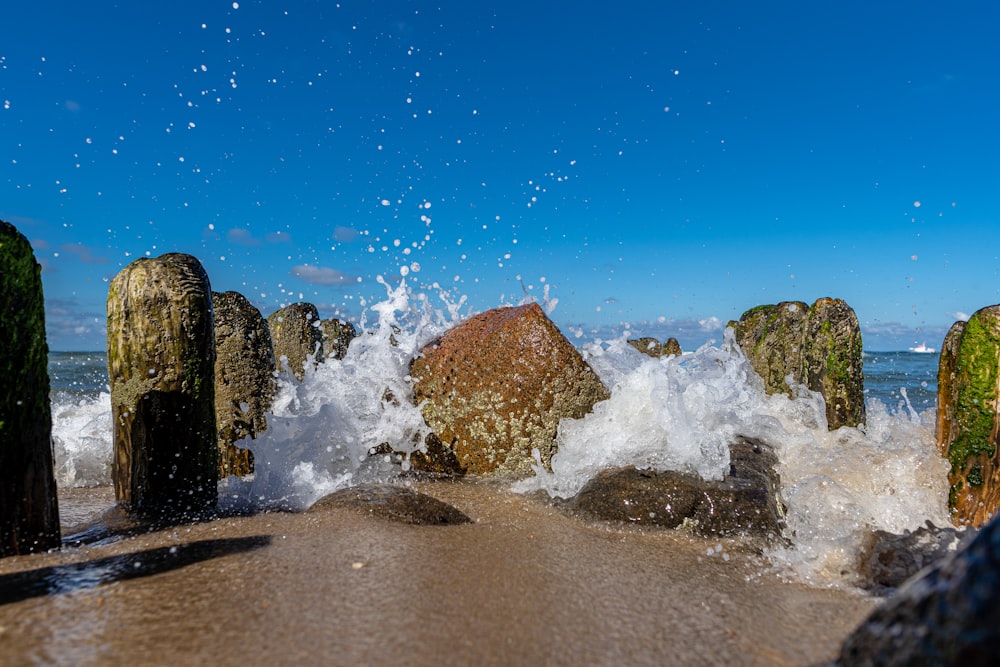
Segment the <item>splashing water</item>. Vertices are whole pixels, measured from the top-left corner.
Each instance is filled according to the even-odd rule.
[[[828,432],[822,396],[796,385],[794,397],[766,395],[761,381],[727,330],[720,347],[711,343],[687,355],[656,359],[641,354],[621,338],[584,345],[582,352],[612,394],[583,419],[561,421],[551,473],[536,465],[536,476],[514,484],[515,491],[545,490],[554,497],[571,497],[598,471],[620,465],[694,472],[707,479],[720,479],[729,468],[728,444],[738,435],[759,438],[777,452],[789,545],[772,548],[768,555],[778,572],[816,586],[849,585],[860,545],[873,528],[899,533],[928,521],[947,526],[947,463],[935,450],[933,409],[917,413],[902,390],[903,403],[894,414],[875,397],[868,400],[866,425]],[[384,442],[405,458],[420,447],[429,430],[413,401],[408,364],[421,348],[462,319],[465,301],[439,292],[440,308],[435,308],[426,294],[413,292],[403,280],[395,289],[380,279],[386,290],[386,299],[369,307],[375,322],[361,321],[362,334],[353,340],[344,358],[307,366],[301,383],[284,374],[265,434],[238,444],[255,452],[255,474],[251,479],[229,478],[219,483],[221,509],[306,508],[324,494],[359,482],[392,477],[400,470],[399,456],[369,454]],[[52,409],[59,485],[82,486],[110,483],[111,447],[110,397],[104,391],[95,397],[61,401]]]

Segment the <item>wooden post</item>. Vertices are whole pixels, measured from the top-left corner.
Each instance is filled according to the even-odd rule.
[[[60,545],[60,531],[51,437],[51,420],[43,294],[39,265],[26,238],[10,223],[0,221],[0,376],[4,385],[0,391],[0,557],[54,548]]]
[[[174,253],[151,259],[143,258],[130,263],[111,282],[108,299],[108,360],[114,429],[113,481],[117,500],[130,511],[149,518],[179,519],[204,513],[216,505],[219,455],[217,446],[214,395],[214,371],[215,359],[213,311],[209,280],[199,261],[190,255]]]
[[[322,343],[322,335],[317,308],[311,303],[294,303],[271,314],[267,319],[271,335],[278,372],[283,371],[282,357],[294,376],[301,381],[304,377],[308,355],[314,355],[314,363],[322,362],[324,357]]]

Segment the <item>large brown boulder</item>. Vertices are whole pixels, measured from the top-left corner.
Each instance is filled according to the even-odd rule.
[[[826,402],[826,414],[830,431],[845,426],[858,426],[865,421],[864,386],[860,325],[852,308],[840,299],[820,298],[810,307],[802,302],[783,302],[776,305],[759,306],[744,313],[738,322],[729,322],[736,332],[736,340],[756,371],[763,378],[767,393],[792,393],[786,381],[788,375],[811,390],[821,393]]]
[[[1000,391],[1000,304],[980,309],[963,325],[954,325],[945,340],[939,364],[938,421],[937,436],[939,449],[951,463],[949,504],[956,524],[981,526],[997,513],[1000,502],[1000,452],[998,446]]]
[[[266,318],[270,332],[278,370],[283,373],[285,363],[297,379],[303,380],[308,356],[312,354],[315,363],[323,361],[322,335],[317,308],[311,303],[295,303],[280,309]]]
[[[214,293],[216,362],[215,367],[215,396],[221,476],[236,475],[243,476],[253,473],[253,456],[249,450],[237,447],[234,443],[248,437],[255,438],[267,429],[266,413],[271,407],[277,388],[275,373],[275,359],[268,327],[261,313],[241,294],[231,291],[222,293]]]
[[[41,269],[26,238],[10,223],[0,220],[0,375],[4,384],[0,391],[0,557],[54,548],[60,545],[60,529],[51,437],[50,388],[47,368],[48,352],[46,339]]]
[[[428,424],[455,454],[461,467],[473,475],[530,476],[533,448],[538,450],[544,467],[549,468],[559,421],[564,418],[580,418],[592,409],[594,404],[610,395],[594,372],[536,303],[523,306],[495,309],[468,319],[425,347],[411,365],[415,397]]]

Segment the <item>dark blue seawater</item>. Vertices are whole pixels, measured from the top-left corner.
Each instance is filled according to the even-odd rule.
[[[894,413],[904,406],[903,390],[914,409],[919,412],[936,407],[938,355],[934,353],[916,353],[905,351],[865,352],[863,357],[866,397],[879,399]],[[49,352],[49,366],[51,389],[54,395],[61,395],[69,401],[77,397],[90,397],[109,390],[106,366],[106,355],[102,352]]]
[[[937,399],[937,377],[939,358],[938,353],[917,353],[906,351],[891,351],[887,352],[865,352],[863,357],[866,397],[877,398],[887,406],[891,412],[897,412],[904,404],[904,391],[912,406],[918,412],[935,408]]]

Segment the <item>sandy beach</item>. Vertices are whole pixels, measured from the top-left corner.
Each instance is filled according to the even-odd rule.
[[[472,524],[452,526],[405,525],[346,508],[217,519],[49,553],[0,559],[0,664],[101,664],[580,665],[809,665],[833,658],[843,638],[877,604],[875,599],[844,591],[818,590],[780,580],[753,549],[734,540],[705,540],[682,533],[594,523],[571,516],[538,499],[516,495],[495,484],[468,482],[421,482],[413,487],[453,505],[473,518]],[[70,491],[61,496],[65,520],[83,519],[111,503],[108,489]]]

